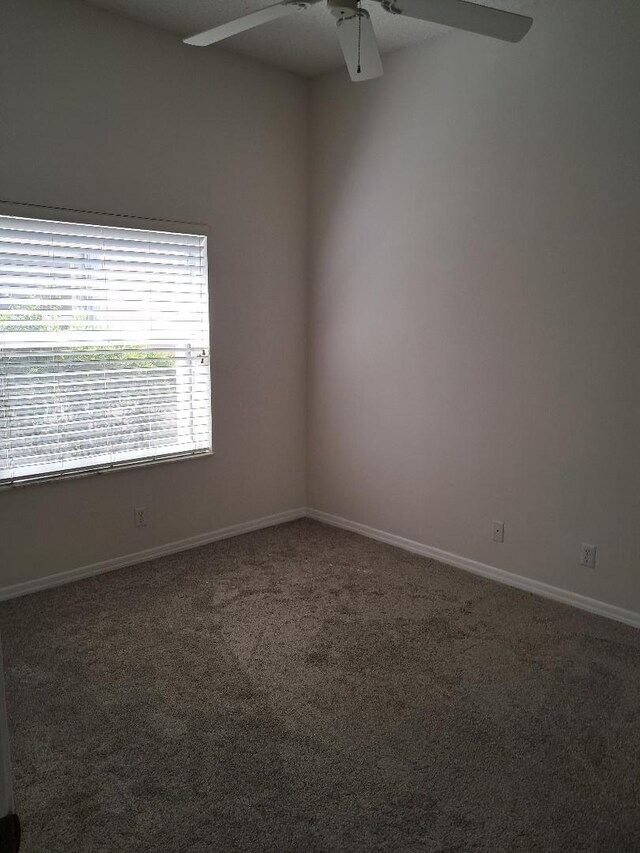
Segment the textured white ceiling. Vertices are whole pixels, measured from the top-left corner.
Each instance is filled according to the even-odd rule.
[[[214,50],[222,47],[309,77],[342,67],[344,63],[335,33],[335,20],[330,14],[323,1],[316,6],[233,37],[213,47],[205,48],[193,47],[192,50]],[[278,0],[83,0],[87,3],[173,32],[179,37],[191,35],[272,4]],[[365,0],[363,4],[371,15],[380,49],[383,53],[446,33],[447,28],[386,13],[378,3]],[[480,0],[482,4],[512,11],[528,13],[533,12],[536,0]]]

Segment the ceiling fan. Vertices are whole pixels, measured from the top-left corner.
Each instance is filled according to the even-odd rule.
[[[376,0],[389,14],[406,16],[511,42],[519,42],[526,34],[534,21],[529,17],[463,0]],[[327,0],[328,10],[336,18],[338,39],[351,79],[357,82],[381,76],[383,69],[372,23],[368,12],[361,7],[360,0]],[[207,46],[252,28],[315,5],[322,0],[283,0],[277,3],[185,39],[187,45]]]

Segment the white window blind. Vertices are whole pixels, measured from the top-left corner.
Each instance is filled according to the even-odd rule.
[[[0,216],[0,485],[212,451],[211,424],[208,294],[206,236]]]

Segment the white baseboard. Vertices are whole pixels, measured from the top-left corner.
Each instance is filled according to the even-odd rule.
[[[241,523],[129,554],[56,574],[0,588],[0,601],[6,600],[27,594],[58,586],[85,578],[141,563],[160,557],[184,551],[221,540],[305,517],[307,513],[305,508],[298,508],[280,513]]]
[[[640,628],[640,614],[632,611],[522,576],[464,557],[356,522],[314,509],[303,507],[241,523],[191,537],[56,574],[0,588],[0,601],[51,588],[75,581],[180,552],[232,537],[306,517],[374,539],[510,586],[570,605],[589,612]]]
[[[440,562],[498,582],[507,585],[573,606],[580,609],[636,627],[640,629],[640,614],[632,611],[522,576],[467,558],[393,534],[388,533],[368,526],[317,510],[309,508],[307,512],[308,517],[333,526],[361,534],[366,537],[398,547],[402,549],[434,559]]]

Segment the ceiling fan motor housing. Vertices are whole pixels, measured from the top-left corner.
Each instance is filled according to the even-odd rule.
[[[346,18],[350,18],[358,15],[358,0],[327,0],[327,5],[330,12],[333,16],[339,19]]]

